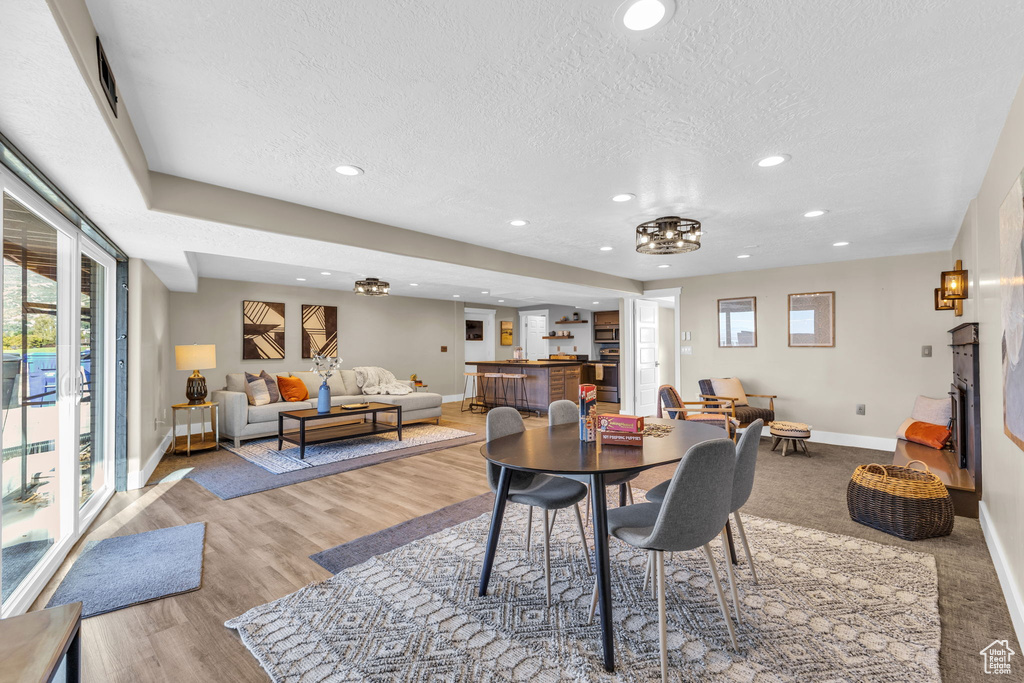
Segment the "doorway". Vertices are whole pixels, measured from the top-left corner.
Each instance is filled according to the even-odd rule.
[[[680,322],[678,316],[679,290],[646,291],[646,298],[632,300],[630,320],[632,329],[627,332],[631,345],[628,363],[624,368],[630,370],[631,377],[626,379],[632,390],[632,396],[624,400],[624,404],[631,404],[636,415],[652,416],[657,413],[659,387],[664,384],[672,385],[684,395],[679,386],[680,376]]]
[[[466,308],[464,312],[465,326],[465,359],[466,363],[490,361],[495,360],[495,319],[496,311],[491,309]],[[471,370],[468,366],[466,371],[475,371],[475,365]]]
[[[529,312],[520,312],[521,326],[521,336],[525,357],[529,360],[539,360],[546,359],[548,355],[548,341],[543,337],[547,336],[547,311],[531,311]]]

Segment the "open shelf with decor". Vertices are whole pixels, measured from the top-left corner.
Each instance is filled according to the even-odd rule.
[[[562,325],[567,324],[585,324],[589,323],[589,320],[559,320],[554,322],[557,324]]]
[[[547,336],[541,337],[544,339],[572,339],[575,337],[571,335],[555,335],[553,336]]]

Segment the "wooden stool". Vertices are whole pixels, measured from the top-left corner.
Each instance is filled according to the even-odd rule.
[[[779,443],[783,444],[782,456],[786,456],[790,447],[798,454],[802,449],[804,454],[809,458],[809,453],[806,446],[806,441],[811,435],[811,426],[802,423],[783,421],[774,421],[769,423],[770,434],[773,438],[772,451],[775,451]]]
[[[484,373],[476,372],[464,372],[465,380],[464,396],[461,408],[461,412],[471,411],[475,408],[482,408],[486,411],[486,406],[480,394],[480,379],[484,377]],[[471,379],[473,384],[473,394],[468,393]],[[468,408],[465,404],[468,399],[470,402]]]
[[[484,380],[485,384],[484,393],[484,403],[491,407],[508,406],[505,378],[507,376],[503,373],[484,373]],[[488,403],[487,396],[488,389],[486,380],[490,380],[490,390],[494,399],[493,403]]]
[[[507,373],[502,375],[508,386],[511,386],[513,395],[511,406],[515,408],[520,412],[524,412],[529,413],[534,412],[530,405],[526,385],[526,379],[528,375],[523,373]],[[522,395],[522,404],[520,401],[520,391]]]

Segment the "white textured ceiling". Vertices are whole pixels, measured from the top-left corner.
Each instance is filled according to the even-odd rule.
[[[1024,69],[1024,5],[1017,0],[907,0],[891,3],[861,0],[680,1],[672,22],[650,34],[628,35],[611,22],[619,0],[530,1],[425,3],[413,0],[258,2],[87,0],[152,169],[437,235],[641,280],[947,249],[977,188]],[[634,254],[631,227],[645,218],[676,212],[705,221],[705,246],[697,253],[661,259]],[[755,159],[780,152],[793,160],[772,170],[753,167]],[[363,166],[367,174],[345,179],[332,171],[341,162]],[[618,192],[636,193],[636,201],[617,205],[608,199]],[[803,219],[805,210],[829,209],[822,219]],[[531,221],[524,229],[507,225],[513,217]]]

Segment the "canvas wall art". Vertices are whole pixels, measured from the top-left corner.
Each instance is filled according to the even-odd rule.
[[[317,354],[329,357],[338,357],[337,313],[337,307],[333,306],[311,305],[302,305],[302,359],[311,358]]]
[[[513,346],[513,321],[500,321],[500,346]]]
[[[285,303],[280,303],[253,301],[243,301],[243,360],[281,359],[285,358]]]
[[[1024,449],[1024,170],[1021,170],[1001,206],[999,212],[1000,234],[1000,274],[1002,341],[1003,400],[1004,432],[1019,448]]]

